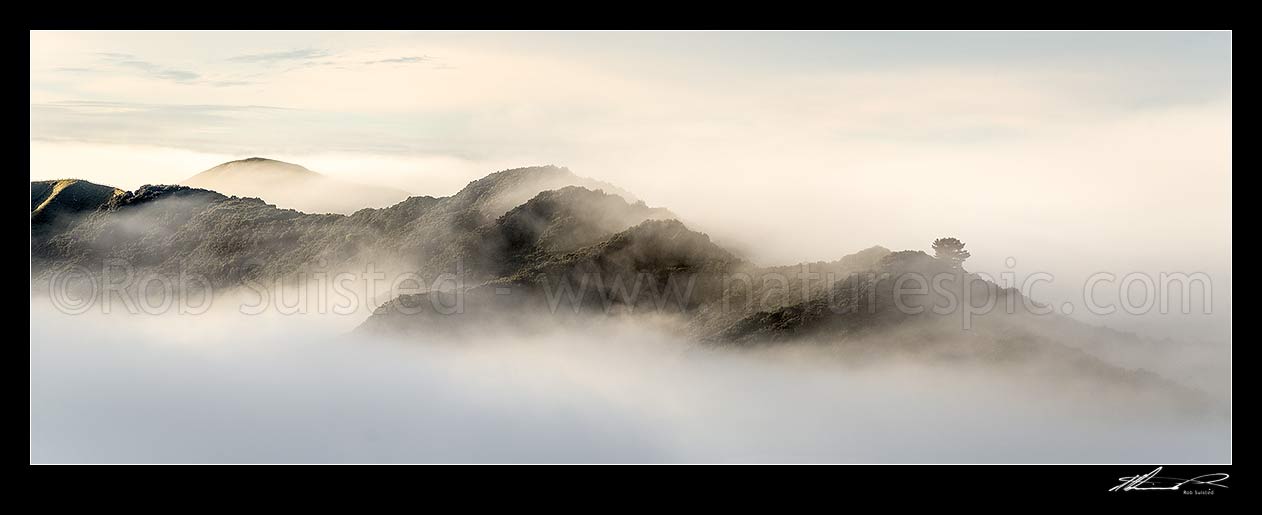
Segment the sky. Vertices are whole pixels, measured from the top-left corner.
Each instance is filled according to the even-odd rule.
[[[1222,32],[465,32],[31,32],[31,179],[80,178],[130,189],[146,183],[174,183],[227,160],[259,155],[298,163],[321,173],[435,196],[451,194],[468,182],[497,170],[537,164],[565,165],[578,174],[612,182],[654,205],[667,207],[716,240],[766,265],[832,259],[873,245],[925,251],[933,238],[950,235],[969,242],[973,269],[1002,273],[1012,258],[1019,273],[1048,272],[1058,278],[1041,293],[1047,301],[1075,300],[1087,275],[1097,272],[1204,272],[1214,277],[1215,316],[1177,320],[1197,334],[1227,330],[1230,311],[1231,201],[1231,33]]]

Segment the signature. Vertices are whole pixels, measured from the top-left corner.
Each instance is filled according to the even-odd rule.
[[[1158,476],[1163,467],[1159,467],[1148,474],[1118,478],[1123,482],[1108,491],[1153,490],[1172,490],[1176,491],[1186,484],[1212,486],[1226,488],[1228,486],[1218,483],[1230,477],[1225,473],[1212,473],[1186,479]]]

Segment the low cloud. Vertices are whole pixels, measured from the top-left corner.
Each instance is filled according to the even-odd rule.
[[[32,310],[30,348],[31,462],[843,462],[847,463],[1094,462],[1214,462],[1231,460],[1229,420],[1186,417],[1151,409],[1151,402],[1109,391],[1070,392],[1055,381],[975,366],[928,366],[909,361],[855,367],[810,347],[736,353],[692,344],[644,326],[611,326],[595,332],[491,337],[468,341],[364,341],[341,336],[355,321],[293,316],[73,317]]]

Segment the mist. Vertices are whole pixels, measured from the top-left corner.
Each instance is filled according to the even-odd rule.
[[[312,214],[395,207],[354,217],[304,216],[232,199],[205,211],[201,194],[105,212],[69,194],[57,199],[67,217],[34,230],[58,211],[32,217],[31,462],[478,462],[1201,463],[1231,461],[1232,167],[1231,34],[1216,32],[798,32],[31,32],[30,180],[79,179],[132,191],[146,184],[179,184],[230,161],[263,156],[320,173],[321,179],[272,181],[254,170],[206,188]],[[1052,309],[1046,318],[1011,316],[973,340],[911,320],[897,327],[840,323],[815,341],[793,339],[821,305],[786,301],[732,320],[700,313],[717,335],[749,318],[748,333],[785,336],[774,345],[702,342],[667,318],[606,318],[579,328],[545,316],[493,313],[463,319],[467,338],[442,337],[426,317],[400,321],[418,333],[407,339],[361,333],[380,306],[414,292],[354,288],[349,306],[284,316],[290,298],[320,304],[305,274],[426,275],[471,257],[479,296],[515,300],[509,283],[607,261],[584,248],[657,236],[673,245],[666,259],[626,252],[625,273],[708,271],[711,264],[756,267],[827,264],[868,249],[926,251],[937,237],[958,237],[972,253],[959,268]],[[48,307],[60,276],[120,255],[137,274],[193,271],[222,281],[213,309],[199,314],[60,313]],[[602,190],[668,213],[690,231],[629,232],[653,213],[623,220],[572,200],[583,216],[546,208],[565,231],[546,235],[551,216],[497,226],[500,214],[566,184]],[[563,166],[584,180],[485,197],[470,187],[468,211],[429,207],[491,173],[543,165]],[[238,287],[257,277],[264,314],[247,316],[235,308],[255,298]],[[97,290],[87,274],[66,291]],[[1195,409],[1165,397],[1204,396]]]
[[[30,352],[31,462],[266,462],[291,463],[427,462],[560,463],[604,462],[1071,463],[1197,463],[1230,461],[1230,424],[1227,415],[1190,415],[1161,406],[1160,400],[1128,392],[1082,391],[1017,370],[893,359],[858,365],[806,345],[757,351],[735,351],[698,346],[644,324],[613,324],[599,334],[554,332],[526,337],[510,334],[467,341],[392,342],[348,337],[344,318],[325,316],[251,316],[219,314],[196,316],[60,315],[41,308],[37,300],[32,311]]]

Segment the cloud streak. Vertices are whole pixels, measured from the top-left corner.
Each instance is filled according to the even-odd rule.
[[[363,64],[373,65],[371,64],[411,64],[429,62],[434,61],[433,57],[426,55],[421,56],[413,56],[367,61]]]
[[[281,62],[306,60],[327,57],[333,54],[331,51],[322,49],[308,48],[283,51],[249,54],[235,56],[228,59],[229,62],[246,63],[273,64]]]
[[[202,78],[200,74],[192,71],[170,67],[139,59],[132,55],[119,53],[101,53],[100,55],[115,66],[134,70],[147,77],[181,83],[190,83]]]

